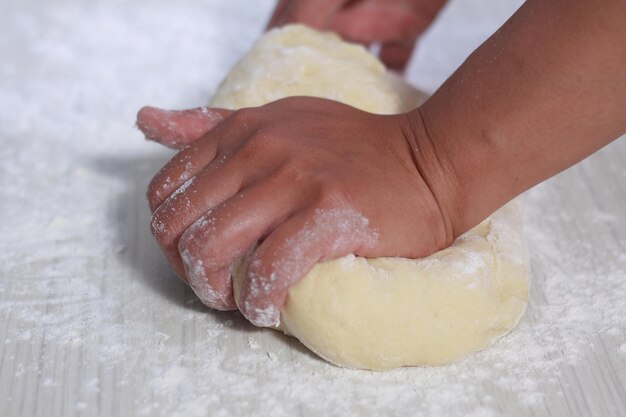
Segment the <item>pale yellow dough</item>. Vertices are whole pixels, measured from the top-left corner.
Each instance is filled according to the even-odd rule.
[[[445,364],[484,348],[514,327],[525,310],[528,292],[528,262],[522,237],[519,210],[515,201],[501,209],[484,222],[457,239],[451,247],[422,259],[386,258],[368,259],[352,256],[317,264],[304,279],[291,287],[287,300],[281,311],[281,330],[296,337],[318,355],[337,365],[349,367],[380,370],[404,366]],[[362,47],[341,42],[335,35],[324,34],[299,26],[290,26],[264,35],[251,50],[233,69],[214,97],[212,105],[230,108],[254,106],[291,95],[308,95],[334,99],[371,112],[393,113],[415,107],[416,94],[408,85],[401,87],[385,73],[384,67]],[[237,269],[234,286],[236,299],[246,265]]]

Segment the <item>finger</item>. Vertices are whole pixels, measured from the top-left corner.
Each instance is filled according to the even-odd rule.
[[[192,177],[168,197],[154,212],[151,222],[151,231],[175,272],[182,278],[186,277],[184,269],[177,247],[181,235],[186,229],[205,213],[240,191],[244,183],[244,176],[239,163],[235,163],[231,160],[227,160],[224,164],[212,164],[196,176]]]
[[[282,25],[285,19],[286,15],[289,5],[293,0],[279,0],[266,27],[268,30],[275,27]]]
[[[239,193],[204,215],[194,223],[182,234],[178,247],[189,283],[200,300],[209,307],[221,310],[226,310],[236,308],[233,297],[231,278],[231,266],[263,237],[292,214],[296,207],[297,194],[288,190],[276,192],[284,187],[284,180],[281,175],[275,175],[272,179],[251,187]]]
[[[320,29],[326,29],[332,15],[338,11],[347,3],[352,0],[319,0],[315,1],[297,0],[291,0],[278,5],[283,9],[277,11],[276,17],[272,16],[271,26],[276,26],[288,23],[301,23],[313,28]]]
[[[223,109],[205,107],[193,109],[177,111],[158,109],[158,108],[146,106],[141,109],[137,115],[137,127],[143,132],[147,139],[152,140],[174,149],[179,149],[198,139],[212,129],[232,113],[232,111]]]
[[[355,211],[348,209],[317,209],[298,213],[271,233],[253,253],[248,267],[245,281],[242,287],[239,307],[243,315],[257,326],[270,327],[277,326],[280,321],[280,309],[284,303],[289,286],[304,277],[317,262],[342,256],[363,250],[368,251],[375,246],[378,238],[377,233],[369,228],[367,219]]]
[[[426,28],[420,16],[412,11],[408,6],[393,2],[385,3],[369,1],[360,3],[354,6],[342,10],[333,16],[328,25],[330,29],[334,30],[347,40],[364,44],[369,44],[376,42],[384,43],[415,38]]]
[[[382,62],[390,69],[402,74],[411,58],[416,41],[416,39],[412,39],[404,42],[390,42],[382,45],[379,55]]]
[[[280,147],[272,146],[280,142],[269,140],[267,135],[262,134],[243,142],[241,147],[234,152],[232,157],[227,157],[231,151],[227,150],[219,156],[197,175],[186,182],[168,198],[155,210],[151,224],[152,231],[166,257],[174,269],[181,277],[185,277],[183,265],[177,247],[181,235],[186,229],[205,213],[212,209],[242,190],[261,179],[271,175],[277,166],[281,166],[286,157],[281,152]]]
[[[245,141],[256,128],[257,117],[253,108],[235,112],[212,130],[174,156],[155,176],[148,186],[147,197],[150,207],[153,212],[174,192],[180,188],[188,180],[199,173],[217,157],[224,159],[241,143]]]

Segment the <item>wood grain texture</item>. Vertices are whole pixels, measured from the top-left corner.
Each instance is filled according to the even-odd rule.
[[[143,141],[132,127],[134,111],[146,102],[183,107],[201,104],[209,94],[197,86],[214,86],[236,57],[248,47],[261,27],[272,2],[215,1],[175,4],[165,1],[113,2],[80,0],[49,2],[0,0],[0,25],[7,36],[0,38],[0,195],[0,417],[211,416],[273,415],[278,416],[542,416],[626,417],[626,140],[620,139],[582,163],[525,194],[526,231],[533,270],[530,306],[518,328],[489,349],[447,367],[403,369],[381,373],[341,369],[323,362],[294,340],[271,331],[252,327],[239,314],[213,312],[200,305],[193,293],[170,273],[150,235],[144,191],[149,178],[171,155]],[[518,2],[471,1],[454,3],[424,41],[412,77],[437,80],[453,69],[460,57],[478,43]],[[168,40],[177,37],[196,40],[207,52],[198,56],[198,47]],[[440,51],[450,44],[449,59]]]

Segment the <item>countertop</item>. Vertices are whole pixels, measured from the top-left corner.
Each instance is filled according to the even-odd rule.
[[[148,180],[173,153],[145,141],[133,126],[136,110],[146,103],[174,109],[204,105],[222,77],[259,34],[271,9],[272,1],[58,0],[45,2],[0,0],[0,415],[8,417],[129,416],[232,416],[255,415],[292,416],[585,416],[626,417],[626,140],[620,139],[578,165],[524,194],[525,230],[532,263],[532,285],[529,309],[516,329],[488,349],[448,366],[375,372],[340,369],[317,358],[295,340],[270,330],[253,328],[240,314],[212,312],[199,303],[192,291],[170,272],[148,230],[150,214],[144,197]],[[423,90],[432,92],[464,58],[512,13],[520,2],[497,0],[454,0],[419,44],[407,77]]]

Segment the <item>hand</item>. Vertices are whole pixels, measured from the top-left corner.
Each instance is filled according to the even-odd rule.
[[[449,245],[453,239],[453,226],[448,207],[456,184],[446,169],[415,114],[384,116],[366,113],[346,105],[322,99],[300,97],[280,100],[261,107],[232,112],[218,109],[201,109],[173,112],[144,108],[138,113],[138,126],[149,137],[166,145],[188,144],[153,178],[148,191],[148,200],[153,213],[152,232],[175,271],[188,281],[203,303],[220,310],[235,309],[231,281],[231,266],[251,250],[251,259],[242,291],[241,311],[253,324],[269,327],[278,323],[280,310],[290,285],[302,278],[318,262],[353,253],[364,257],[399,256],[414,258],[428,255]]]
[[[367,46],[375,42],[381,43],[380,58],[390,68],[402,73],[410,58],[417,38],[432,22],[447,0],[279,0],[268,25],[269,28],[289,23],[302,23],[314,28],[333,30],[349,41],[360,43]]]

